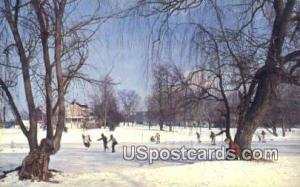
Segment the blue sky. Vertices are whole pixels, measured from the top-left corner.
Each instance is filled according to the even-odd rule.
[[[102,76],[110,72],[110,75],[117,84],[116,86],[116,90],[126,89],[135,90],[140,95],[142,99],[149,93],[150,89],[147,58],[147,40],[150,30],[144,26],[143,28],[135,21],[133,19],[121,20],[112,19],[101,26],[94,39],[89,46],[89,56],[87,62],[91,66],[87,68],[87,71],[91,77],[98,79]],[[88,86],[83,90],[79,87],[73,90],[67,97],[68,101],[74,98],[78,98],[83,103],[89,103],[89,98],[88,96],[94,89]]]
[[[102,25],[89,45],[89,55],[87,61],[88,66],[84,68],[84,73],[88,73],[91,78],[99,79],[104,75],[110,72],[111,76],[117,84],[115,87],[117,92],[119,90],[126,89],[135,90],[141,97],[141,109],[143,109],[143,100],[150,90],[149,87],[149,74],[147,73],[148,67],[146,62],[147,44],[146,39],[148,36],[150,31],[146,25],[147,20],[128,18],[130,19],[111,19]],[[87,84],[77,84],[72,86],[66,97],[67,102],[70,102],[75,99],[82,103],[90,104],[90,99],[91,93],[95,92],[95,88]],[[22,111],[27,109],[23,85],[21,75],[16,94],[17,98],[17,102]],[[77,16],[85,14],[93,9],[92,4],[83,4],[74,14]],[[37,100],[37,105],[39,105],[40,99]]]
[[[92,66],[87,71],[91,77],[97,79],[111,71],[111,76],[118,85],[116,86],[116,90],[126,89],[135,90],[141,97],[141,109],[144,109],[144,98],[151,93],[151,66],[154,62],[148,60],[149,54],[151,51],[149,48],[149,38],[151,31],[153,22],[152,18],[130,17],[122,19],[111,19],[102,25],[101,26],[94,39],[89,46],[89,51],[88,64]],[[75,98],[81,102],[89,104],[89,95],[94,92],[94,88],[85,85],[83,90],[82,86],[76,86],[67,96],[67,100],[70,101]],[[176,63],[182,61],[182,57],[174,45],[172,50],[174,50],[178,53],[173,54],[174,59],[164,59],[164,62],[176,61]],[[81,10],[81,11],[86,12],[94,7],[93,6],[85,4]],[[184,33],[183,29],[180,33]],[[118,7],[122,7],[119,4]]]
[[[89,55],[87,62],[90,66],[85,69],[85,73],[87,73],[93,78],[97,79],[111,71],[111,76],[118,85],[116,87],[116,91],[123,89],[135,90],[141,97],[141,109],[144,109],[144,98],[150,94],[151,88],[150,65],[155,62],[149,62],[147,58],[150,52],[148,39],[151,31],[151,26],[153,22],[153,19],[147,19],[139,17],[131,17],[123,19],[111,19],[102,25],[92,41],[89,45]],[[75,98],[82,103],[89,104],[91,93],[95,92],[95,88],[88,85],[77,84],[72,87],[66,97],[67,102],[71,102]],[[165,49],[166,51],[171,50],[172,52],[172,58],[166,54],[162,63],[167,62],[174,62],[183,66],[189,66],[187,62],[189,60],[179,52],[181,48],[177,47],[173,44],[171,49]],[[94,4],[83,3],[87,1],[83,1],[73,13],[74,18],[90,13],[94,8]],[[22,81],[20,81],[19,88],[19,94],[18,102],[23,109],[26,109],[26,106]],[[108,4],[104,4],[104,10],[102,14],[106,14],[108,9],[115,9],[115,6],[123,8],[120,4],[113,5],[109,0]],[[190,18],[196,19],[200,19],[206,22],[208,18],[191,16]],[[180,37],[185,34],[186,30],[178,30],[179,36]],[[184,16],[179,18],[187,19]]]
[[[151,25],[154,19],[135,18],[132,17],[124,19],[112,19],[102,25],[89,46],[89,52],[88,63],[90,65],[85,71],[92,77],[97,79],[111,71],[111,77],[118,83],[116,90],[127,89],[135,90],[143,99],[151,92],[150,64],[155,62],[149,62],[147,58],[150,51],[148,47],[148,38],[151,31]],[[173,62],[180,65],[185,69],[189,69],[193,63],[190,59],[195,57],[189,53],[189,46],[181,41],[178,41],[178,43],[172,44],[172,48],[169,49],[166,45],[164,51],[166,54],[171,49],[172,55],[165,54],[163,58],[163,62]],[[200,22],[205,25],[210,26],[214,24],[215,20],[212,12],[203,10],[195,9],[190,12],[174,16],[169,23],[181,21],[194,22]],[[75,85],[66,97],[69,102],[76,98],[79,102],[89,104],[89,97],[95,89],[88,85]],[[79,17],[84,14],[92,12],[94,5],[86,1],[82,1],[74,13],[74,18]],[[118,2],[130,2],[131,0],[121,1],[113,1],[107,0],[107,4],[104,4],[103,14],[106,14],[110,10],[115,8],[115,6],[123,8]],[[17,95],[19,95],[18,102],[22,108],[26,109],[22,80],[20,82]],[[181,28],[176,30],[177,36],[180,39],[186,36],[190,36],[192,31],[188,29]],[[234,25],[236,19],[226,19],[226,24]],[[114,6],[112,2],[116,2]],[[183,51],[183,55],[180,51]]]

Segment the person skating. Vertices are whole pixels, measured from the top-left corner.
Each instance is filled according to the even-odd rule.
[[[196,132],[196,136],[197,136],[198,143],[201,143],[200,137],[200,133],[198,132]]]
[[[233,142],[230,138],[226,138],[224,141],[228,146],[228,151],[230,151],[234,156],[234,158],[235,160],[240,159],[241,150],[239,145]]]
[[[153,136],[151,136],[150,139],[151,142],[155,142],[155,137]]]
[[[261,135],[262,141],[262,143],[266,143],[265,136],[266,134],[264,130],[263,129],[261,133],[262,137]]]
[[[112,144],[112,151],[114,154],[115,150],[115,147],[118,143],[114,136],[112,135],[110,135],[110,138],[108,142],[110,142],[111,140]]]
[[[261,142],[261,137],[259,133],[257,133],[257,137],[259,142]]]
[[[155,136],[156,140],[156,143],[159,144],[160,142],[160,134],[158,133],[157,132]]]
[[[107,138],[102,132],[101,137],[102,138],[100,138],[96,141],[101,141],[102,139],[103,143],[104,150],[105,152],[107,148],[108,149],[107,145],[108,143]]]
[[[210,136],[212,144],[212,145],[216,145],[215,138],[216,136],[214,132],[212,130]]]
[[[85,147],[89,148],[90,146],[90,144],[91,140],[90,135],[86,135],[82,134],[83,143]]]

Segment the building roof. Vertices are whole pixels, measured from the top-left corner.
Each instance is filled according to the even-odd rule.
[[[75,98],[71,103],[73,106],[75,104],[82,108],[88,108],[88,105],[84,104],[81,104],[75,101],[77,100]]]

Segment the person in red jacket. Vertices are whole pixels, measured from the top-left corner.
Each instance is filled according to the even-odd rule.
[[[235,155],[235,159],[240,159],[241,151],[240,146],[232,141],[230,138],[227,138],[223,141],[227,144],[228,144],[229,147],[228,148],[229,151]]]

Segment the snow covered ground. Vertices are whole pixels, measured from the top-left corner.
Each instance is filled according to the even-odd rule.
[[[11,173],[5,178],[0,181],[0,186],[101,186],[202,186],[291,186],[300,187],[300,129],[293,129],[293,132],[287,132],[286,137],[275,137],[267,133],[267,143],[258,143],[255,135],[253,142],[252,148],[277,148],[279,152],[278,160],[271,162],[253,161],[249,162],[245,161],[197,161],[193,162],[189,161],[156,161],[149,166],[148,161],[127,161],[123,159],[122,145],[145,145],[155,148],[179,148],[182,146],[198,148],[218,148],[223,144],[224,135],[217,136],[217,145],[211,146],[209,138],[210,130],[203,128],[201,130],[201,144],[197,144],[195,132],[201,129],[179,128],[175,128],[173,132],[160,132],[161,138],[161,144],[156,144],[149,141],[150,136],[155,135],[159,128],[152,128],[148,131],[148,127],[135,125],[132,127],[119,127],[112,133],[107,130],[99,129],[88,130],[86,133],[90,135],[92,140],[91,148],[87,149],[82,145],[81,134],[84,132],[80,129],[70,129],[63,136],[61,150],[55,155],[51,157],[50,168],[63,171],[62,175],[57,173],[50,183],[41,182],[19,181],[16,172]],[[0,171],[12,169],[19,165],[28,152],[26,140],[19,129],[0,129]],[[105,133],[108,136],[112,134],[118,139],[117,153],[103,152],[102,143],[95,140],[99,138],[101,133]],[[44,137],[45,132],[41,129],[39,139]],[[232,129],[232,135],[235,133],[236,129]],[[214,132],[219,132],[219,129],[213,129]],[[257,132],[261,132],[260,128]]]

